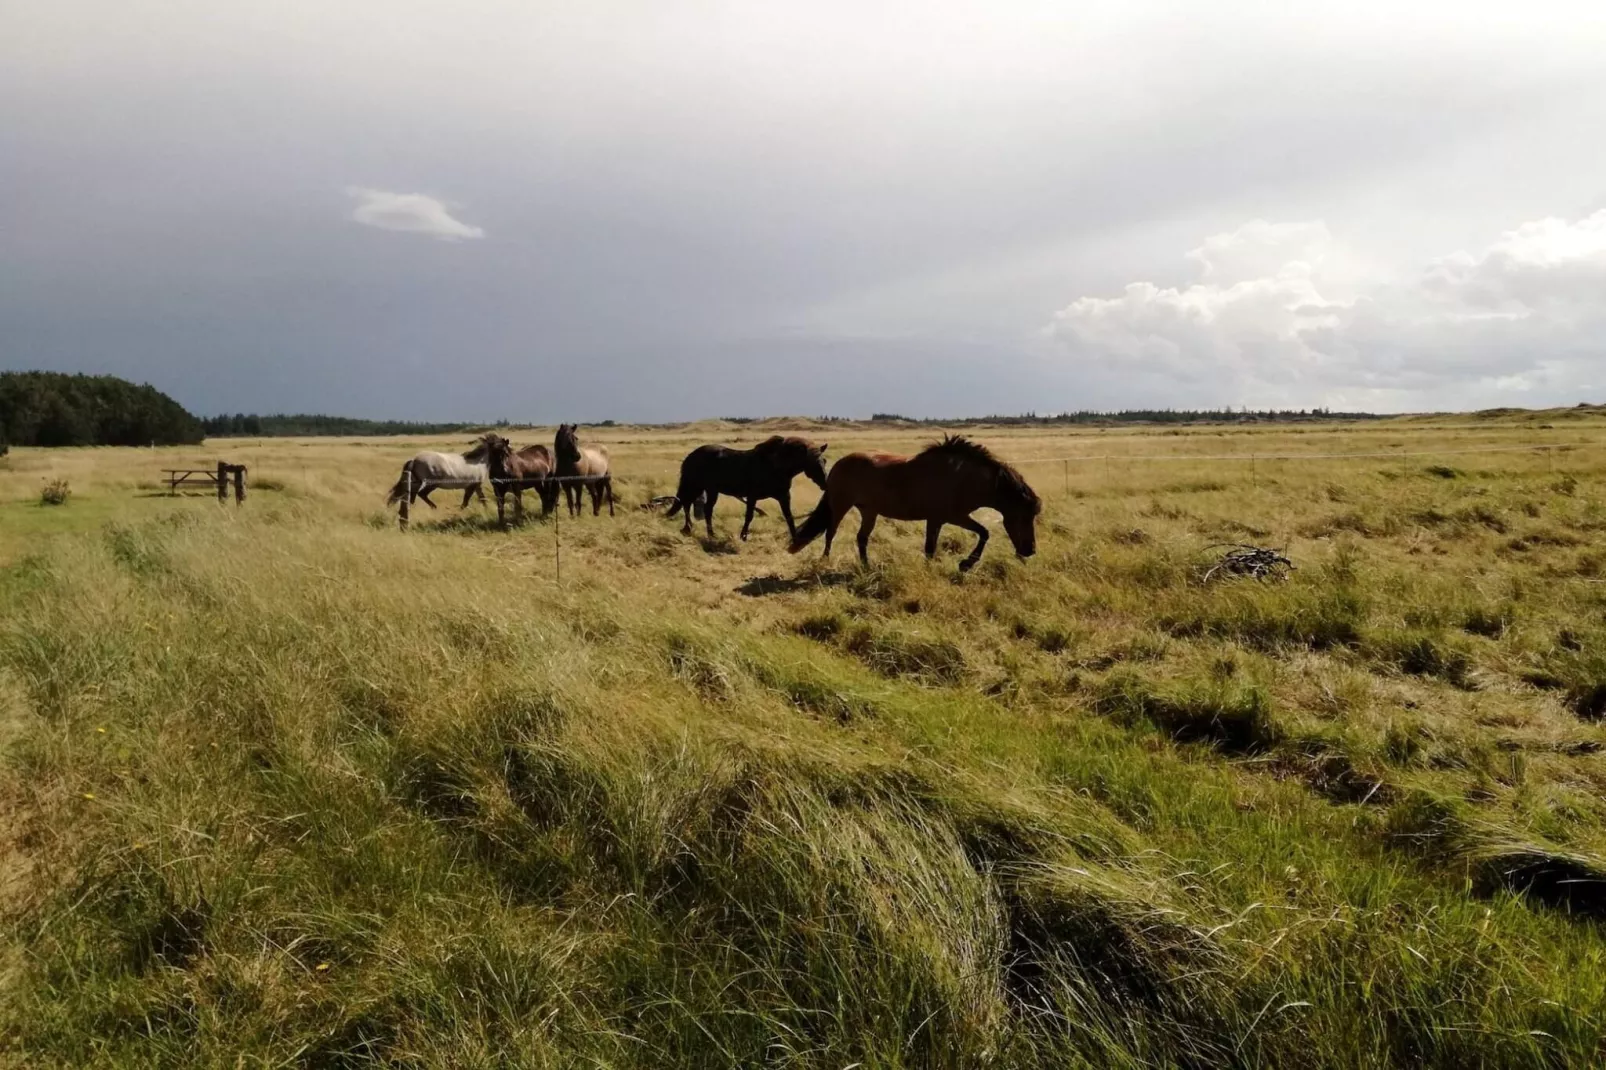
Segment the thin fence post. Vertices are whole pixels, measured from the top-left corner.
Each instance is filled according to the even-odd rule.
[[[1552,447],[1546,445],[1545,452],[1547,457],[1548,469],[1549,474],[1553,476],[1555,471],[1554,464],[1554,451]]]
[[[561,509],[553,509],[553,519],[555,566],[555,583],[561,586],[561,550],[560,517]]]
[[[1068,495],[1069,489],[1069,477],[1068,473],[1069,469],[1069,461],[1067,459],[1063,461],[1064,490]]]
[[[238,465],[233,467],[234,489],[235,499],[237,507],[243,503],[245,497],[244,478],[246,466],[242,465]]]
[[[221,505],[226,499],[228,476],[228,464],[220,460],[217,465],[217,474],[216,479],[218,500]]]
[[[409,464],[405,469],[406,491],[400,502],[398,517],[399,529],[404,532],[409,528],[409,505],[412,495],[412,471]]]
[[[1258,479],[1256,461],[1256,455],[1252,452],[1250,456],[1251,466],[1251,482],[1252,488],[1258,486]]]

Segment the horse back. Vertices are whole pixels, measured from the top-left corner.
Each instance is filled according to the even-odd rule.
[[[914,520],[958,518],[977,506],[963,508],[963,499],[969,498],[952,470],[920,463],[918,458],[876,451],[866,451],[845,455],[834,463],[827,476],[827,494],[843,511],[858,504],[891,519]]]
[[[484,464],[476,464],[465,460],[462,456],[431,451],[424,451],[415,455],[411,463],[414,474],[434,481],[445,480],[472,480],[477,482],[485,478],[488,470]]]
[[[789,485],[798,471],[789,471],[772,455],[754,448],[740,449],[718,444],[708,444],[695,448],[683,461],[682,472],[707,488],[735,496],[775,497]]]

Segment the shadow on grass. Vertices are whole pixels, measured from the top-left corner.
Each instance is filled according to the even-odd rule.
[[[477,535],[491,533],[502,533],[504,529],[492,511],[480,513],[461,513],[437,520],[414,521],[410,527],[414,532],[468,535]],[[510,514],[506,530],[511,531],[526,527],[545,526],[551,519],[536,512],[526,512],[521,520],[515,521]]]
[[[697,541],[705,553],[712,555],[733,555],[739,553],[739,548],[736,542],[728,535],[721,535],[711,539],[705,536],[698,536]]]
[[[764,597],[768,595],[790,593],[818,588],[840,586],[846,584],[855,578],[856,572],[843,570],[830,570],[788,578],[774,573],[750,578],[734,589],[737,593],[750,597]]]

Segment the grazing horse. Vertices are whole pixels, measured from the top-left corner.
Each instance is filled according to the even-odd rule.
[[[684,512],[683,533],[690,534],[695,505],[701,505],[709,538],[713,539],[712,511],[720,493],[746,500],[746,514],[739,538],[746,541],[759,499],[777,499],[792,539],[798,536],[790,505],[790,491],[793,478],[803,473],[823,490],[827,483],[822,459],[827,444],[815,445],[802,438],[775,435],[746,451],[715,444],[699,446],[682,461],[676,497],[667,517]]]
[[[400,478],[387,495],[386,506],[394,505],[405,498],[410,505],[420,497],[432,508],[437,508],[428,495],[435,489],[464,489],[464,496],[460,508],[466,507],[476,493],[483,504],[485,500],[482,482],[487,476],[483,445],[479,444],[466,454],[456,455],[430,451],[421,452],[403,464]]]
[[[514,497],[515,522],[523,519],[522,494],[525,489],[534,489],[542,501],[542,516],[548,515],[556,505],[557,487],[551,478],[555,466],[551,452],[546,446],[537,444],[515,451],[509,440],[493,433],[483,436],[477,452],[483,452],[497,503],[499,524],[505,527],[505,497],[510,491]]]
[[[1041,500],[1016,469],[995,457],[986,447],[959,436],[947,436],[911,458],[876,452],[850,454],[837,461],[828,474],[824,497],[791,542],[790,552],[797,553],[821,534],[825,536],[825,555],[829,555],[832,538],[845,514],[856,506],[862,515],[856,541],[861,561],[868,565],[867,543],[878,517],[926,521],[925,554],[934,557],[942,525],[952,523],[979,536],[974,550],[958,566],[968,572],[979,559],[988,540],[988,530],[969,515],[978,508],[991,507],[1003,515],[1005,529],[1018,556],[1025,558],[1035,553],[1035,521],[1041,510]]]
[[[606,447],[581,447],[577,435],[577,424],[564,424],[559,427],[555,438],[556,474],[560,480],[571,516],[578,516],[582,507],[582,488],[589,489],[593,506],[593,515],[599,515],[602,499],[606,496],[611,516],[615,515],[609,456]]]

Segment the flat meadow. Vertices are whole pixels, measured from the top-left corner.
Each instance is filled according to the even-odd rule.
[[[749,445],[777,430],[827,441],[832,460],[855,448],[918,449],[935,428],[791,420],[580,430],[614,455],[618,515],[539,518],[502,532],[489,509],[442,490],[402,533],[383,496],[417,449],[465,449],[469,439],[224,439],[185,449],[13,450],[0,477],[0,1066],[857,1067],[1590,1066],[1606,1057],[1606,409],[1583,408],[1323,424],[965,430],[1022,470],[1044,499],[1037,556],[1016,561],[1000,531],[972,574],[956,571],[972,537],[950,528],[928,564],[918,525],[883,521],[860,568],[848,519],[828,561],[817,544],[792,557],[773,502],[742,543],[740,504],[723,498],[711,541],[642,506],[673,489],[679,458],[702,441]],[[162,468],[249,465],[245,504],[166,495]],[[1226,542],[1281,548],[1297,567],[1283,581],[1203,576]],[[793,498],[801,517],[818,493],[800,479]],[[71,491],[62,505],[40,501],[55,479]]]

